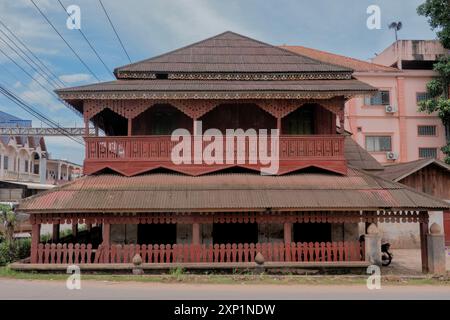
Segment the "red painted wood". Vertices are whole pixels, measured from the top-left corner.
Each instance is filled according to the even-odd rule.
[[[85,137],[86,145],[86,157],[83,170],[85,174],[93,174],[105,168],[109,168],[127,176],[132,176],[143,172],[162,167],[191,175],[199,175],[235,166],[235,164],[222,165],[192,164],[175,165],[171,160],[171,150],[178,142],[171,141],[171,136],[108,136],[106,137]],[[307,135],[303,136],[287,135],[280,136],[279,144],[280,174],[311,166],[315,166],[338,173],[346,174],[346,161],[344,157],[344,135],[331,134],[329,135]],[[247,164],[239,166],[246,168],[259,170],[260,164],[248,164],[249,151],[246,147],[245,159]],[[211,142],[203,142],[204,147]],[[224,147],[224,159],[226,148]]]
[[[203,262],[213,263],[254,262],[255,255],[259,252],[263,254],[265,261],[288,262],[314,262],[337,261],[357,261],[364,260],[363,249],[365,245],[358,242],[308,242],[310,243],[275,243],[259,243],[255,244],[251,243],[202,245],[194,244],[129,245],[112,245],[108,247],[100,245],[93,256],[94,251],[91,244],[40,244],[36,253],[38,263],[52,264],[107,263],[130,263],[136,254],[140,254],[144,263],[166,263],[185,262],[198,263]]]
[[[450,246],[450,211],[445,211],[444,214],[444,228],[445,240],[445,244],[446,246]]]

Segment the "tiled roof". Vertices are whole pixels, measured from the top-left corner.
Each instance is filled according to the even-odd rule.
[[[353,69],[354,71],[361,72],[379,71],[384,72],[402,72],[399,69],[391,67],[373,63],[349,57],[328,52],[301,46],[297,46],[283,45],[281,48],[321,61],[326,63],[330,63]]]
[[[115,72],[120,78],[120,72],[153,72],[157,73],[170,72],[325,72],[333,72],[352,71],[345,67],[325,63],[253,39],[229,31],[218,35],[176,50],[148,59],[117,68]]]
[[[158,212],[195,210],[214,211],[237,209],[258,210],[269,208],[273,209],[312,210],[375,210],[379,209],[410,210],[444,209],[450,207],[445,202],[416,191],[397,183],[350,168],[346,176],[323,173],[300,173],[281,176],[264,176],[257,174],[230,173],[214,174],[194,177],[177,174],[157,173],[128,177],[112,174],[86,176],[73,182],[23,200],[18,207],[18,211],[27,213],[54,212],[64,213],[77,212]]]
[[[386,179],[395,181],[399,181],[412,174],[430,165],[436,165],[449,172],[450,175],[450,166],[444,162],[431,158],[429,159],[421,159],[414,161],[392,165],[385,166],[383,171],[379,172],[378,175]]]

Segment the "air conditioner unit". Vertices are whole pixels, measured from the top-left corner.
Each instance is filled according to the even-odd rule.
[[[387,152],[386,155],[387,160],[397,160],[398,158],[398,154],[395,152]]]
[[[386,105],[385,108],[385,112],[388,113],[394,113],[398,111],[396,106],[390,105]]]

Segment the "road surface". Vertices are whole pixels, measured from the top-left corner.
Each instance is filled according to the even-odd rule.
[[[68,290],[64,281],[19,280],[11,279],[0,279],[0,299],[87,299],[91,300],[100,299],[164,299],[177,300],[182,299],[205,300],[225,300],[232,299],[236,300],[249,299],[253,300],[272,299],[302,300],[359,299],[450,299],[450,286],[430,286],[426,285],[416,286],[405,285],[401,286],[384,286],[379,290],[368,290],[365,285],[249,285],[234,284],[230,285],[192,284],[173,284],[129,282],[107,282],[86,280],[82,281],[80,290]]]

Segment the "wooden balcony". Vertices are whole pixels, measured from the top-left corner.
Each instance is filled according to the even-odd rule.
[[[130,176],[145,172],[153,169],[164,168],[192,175],[197,175],[237,166],[257,170],[269,166],[259,163],[251,163],[250,154],[257,154],[249,141],[245,140],[244,163],[239,163],[235,160],[233,164],[229,163],[217,163],[209,164],[205,162],[188,164],[175,164],[171,157],[172,149],[180,142],[171,140],[171,136],[107,136],[105,137],[85,137],[86,145],[86,156],[84,164],[84,173],[91,174],[108,168],[125,175]],[[346,174],[346,162],[344,156],[344,135],[305,135],[301,136],[285,135],[279,137],[279,167],[278,174],[281,174],[312,166],[343,174]],[[224,138],[222,159],[226,159],[227,146]],[[194,159],[195,144],[192,140],[191,159]],[[212,142],[203,141],[199,143],[203,149]],[[269,138],[267,144],[270,156],[271,143]],[[237,141],[235,140],[234,154],[236,158]]]

